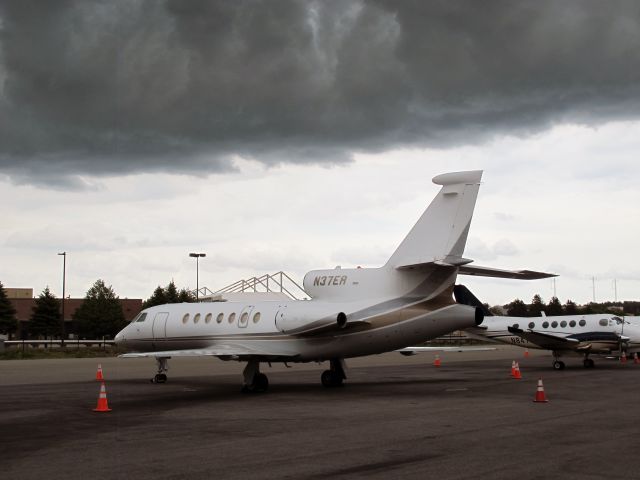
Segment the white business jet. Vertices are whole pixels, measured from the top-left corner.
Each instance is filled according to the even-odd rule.
[[[551,350],[553,357],[553,368],[560,371],[566,367],[560,357],[565,356],[582,356],[584,368],[594,368],[594,362],[589,354],[631,354],[640,352],[640,324],[618,315],[610,314],[594,314],[553,316],[525,317],[493,316],[464,285],[455,285],[454,296],[459,303],[482,308],[485,314],[483,324],[465,330],[470,336],[525,348]]]
[[[167,359],[181,356],[213,356],[223,360],[245,361],[243,392],[266,391],[269,379],[259,370],[261,362],[330,362],[330,368],[322,373],[321,380],[325,387],[340,386],[346,377],[344,358],[383,353],[425,341],[459,329],[479,325],[483,319],[482,309],[456,303],[451,293],[458,274],[484,275],[524,279],[543,278],[550,275],[526,270],[509,271],[469,266],[471,260],[462,258],[483,171],[468,171],[442,174],[432,180],[443,187],[385,265],[378,268],[335,269],[311,271],[304,276],[304,287],[312,300],[288,300],[266,301],[249,293],[238,301],[168,304],[145,309],[114,338],[117,344],[135,352],[121,355],[125,357],[155,357],[158,367],[154,382],[166,382]]]

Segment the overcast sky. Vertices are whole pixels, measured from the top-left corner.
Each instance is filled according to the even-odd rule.
[[[383,265],[438,190],[430,178],[446,171],[485,169],[465,256],[484,266],[546,270],[561,274],[554,284],[560,300],[591,301],[594,291],[597,301],[619,299],[640,300],[640,266],[637,253],[640,236],[640,3],[636,1],[313,1],[21,1],[0,1],[0,279],[6,287],[32,287],[37,295],[46,285],[61,296],[62,251],[67,251],[67,294],[80,298],[97,278],[103,278],[121,297],[148,298],[156,286],[174,279],[179,287],[195,287],[195,263],[189,251],[207,252],[200,264],[200,284],[215,290],[235,280],[283,269],[299,280],[311,268]],[[460,277],[480,298],[494,305],[540,293],[547,301],[555,290],[551,280],[526,282]]]

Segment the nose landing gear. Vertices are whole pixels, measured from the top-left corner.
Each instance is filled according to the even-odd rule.
[[[156,357],[155,359],[157,364],[158,372],[150,381],[153,383],[166,383],[167,379],[167,375],[164,372],[168,371],[169,367],[167,362],[170,357]]]

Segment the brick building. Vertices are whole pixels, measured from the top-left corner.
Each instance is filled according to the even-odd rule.
[[[16,315],[19,324],[16,338],[21,339],[23,338],[28,339],[28,323],[33,311],[35,300],[32,289],[24,288],[5,288],[7,296],[16,310]],[[67,335],[76,333],[74,322],[72,320],[73,315],[80,306],[84,300],[83,298],[67,298],[64,303],[65,329]],[[142,299],[119,299],[126,320],[131,321],[142,309]]]

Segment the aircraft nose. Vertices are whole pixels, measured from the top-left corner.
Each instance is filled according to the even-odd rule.
[[[123,330],[116,335],[114,339],[114,343],[117,345],[119,345],[123,344],[125,340],[124,334]]]

